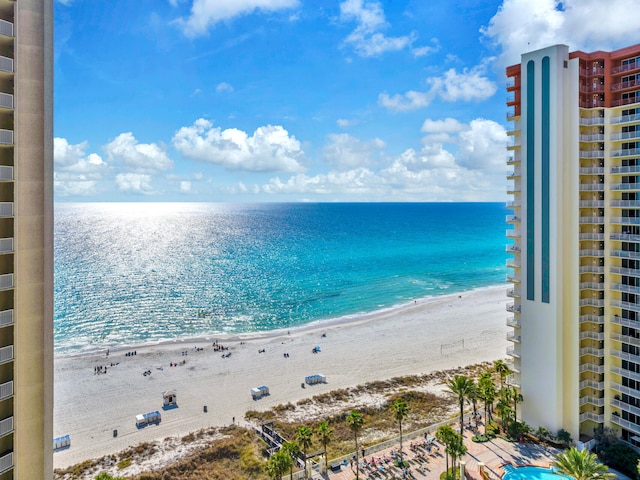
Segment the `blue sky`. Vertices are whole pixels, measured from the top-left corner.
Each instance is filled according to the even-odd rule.
[[[565,42],[573,50],[609,50],[640,43],[640,12],[634,0],[483,0],[109,0],[57,0],[55,4],[55,133],[54,148],[56,201],[225,201],[234,202],[365,201],[506,201],[506,99],[504,67],[519,62],[521,52]]]

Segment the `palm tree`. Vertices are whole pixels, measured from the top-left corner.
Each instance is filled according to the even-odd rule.
[[[402,423],[403,419],[407,416],[408,412],[408,405],[401,399],[396,399],[392,407],[394,411],[394,416],[399,425],[400,435],[400,461],[401,465],[404,465],[403,461],[402,452]]]
[[[512,387],[511,392],[511,397],[513,402],[514,416],[514,421],[517,421],[517,404],[523,402],[523,397],[516,387]]]
[[[580,451],[574,447],[557,455],[552,465],[561,473],[577,480],[594,480],[615,478],[616,474],[608,473],[608,467],[598,462],[596,455],[591,453],[587,450]]]
[[[482,398],[478,385],[473,379],[470,382],[470,386],[468,395],[468,399],[470,400],[472,405],[473,415],[475,422],[475,429],[477,430],[478,426],[477,411],[477,401]]]
[[[468,397],[471,392],[471,388],[472,381],[467,377],[463,375],[457,375],[452,379],[448,379],[446,382],[449,393],[457,395],[460,411],[460,432],[463,433],[464,407],[464,403],[468,398]]]
[[[497,410],[502,422],[503,429],[506,431],[510,422],[511,416],[513,414],[513,410],[511,407],[511,390],[508,388],[503,388],[500,392],[500,398],[496,407]]]
[[[446,471],[448,472],[449,468],[448,465],[448,455],[450,452],[449,445],[451,444],[453,437],[457,432],[454,431],[452,427],[448,425],[445,425],[438,428],[435,435],[438,440],[445,446],[445,453]]]
[[[293,476],[293,467],[295,466],[296,460],[300,455],[300,449],[298,444],[293,442],[284,442],[281,447],[281,451],[283,451],[291,458],[291,462],[289,467],[290,471],[290,479],[292,480]]]
[[[292,468],[293,461],[289,455],[282,449],[277,452],[271,456],[267,464],[267,472],[272,480],[281,480],[281,478],[285,473],[288,469]]]
[[[447,448],[452,459],[452,467],[453,477],[455,480],[457,471],[456,460],[458,459],[467,453],[467,448],[464,444],[464,439],[463,435],[458,433],[454,431],[451,435],[449,444]]]
[[[349,428],[354,434],[356,458],[356,480],[360,479],[359,478],[358,445],[358,437],[359,433],[363,427],[364,421],[363,415],[361,413],[352,410],[346,418],[346,422]]]
[[[318,426],[316,430],[316,434],[323,446],[325,453],[325,468],[328,472],[328,463],[327,444],[332,440],[333,436],[333,429],[329,425],[327,421],[322,421]]]
[[[495,399],[496,392],[491,373],[485,372],[480,377],[478,384],[480,394],[484,402],[485,418],[485,436],[487,432],[487,425],[492,418],[493,403]]]
[[[311,447],[312,443],[312,430],[305,426],[300,426],[296,434],[296,440],[302,451],[303,455],[304,462],[305,478],[306,478],[307,467],[306,456],[307,450]]]
[[[494,368],[495,372],[499,374],[500,380],[500,388],[503,388],[505,377],[512,372],[508,365],[502,360],[497,360],[494,364]]]

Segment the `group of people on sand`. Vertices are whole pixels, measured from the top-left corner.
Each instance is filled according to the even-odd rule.
[[[126,352],[125,356],[127,357],[131,356],[135,356],[137,355],[137,351],[129,351],[131,352]]]
[[[221,344],[216,340],[217,341],[214,341],[212,345],[214,349],[215,352],[221,351],[228,350],[228,348]]]
[[[188,362],[185,360],[181,360],[183,361],[179,363],[175,362],[171,362],[170,365],[170,367],[176,367],[180,365],[184,365]]]
[[[95,366],[94,369],[94,374],[106,374],[107,372],[107,366]],[[113,364],[112,365],[113,367]]]

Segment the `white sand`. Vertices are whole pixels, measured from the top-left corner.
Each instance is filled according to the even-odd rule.
[[[98,354],[55,358],[55,377],[54,436],[71,435],[71,448],[54,453],[54,467],[60,468],[122,450],[138,443],[183,435],[201,428],[231,424],[232,416],[241,424],[246,410],[261,410],[333,390],[397,376],[426,373],[505,357],[507,327],[505,323],[506,286],[502,286],[418,301],[401,309],[350,319],[327,322],[283,332],[227,338],[219,336],[152,346],[134,347]],[[159,409],[163,415],[160,425],[136,429],[135,415]],[[176,389],[179,408],[162,411],[162,392]],[[326,375],[329,383],[300,388],[305,376],[318,373]],[[250,388],[267,384],[272,395],[257,401],[251,399]],[[228,347],[232,357],[224,358],[210,346],[215,338]],[[119,363],[103,374],[94,375],[94,366]],[[441,345],[463,341],[464,345],[445,347],[441,354]],[[170,368],[169,363],[187,361],[185,365]],[[124,353],[136,349],[138,355],[126,357]],[[321,347],[321,353],[312,354],[315,344]],[[152,375],[142,376],[145,370],[151,370]],[[112,437],[114,428],[118,430],[117,438]],[[203,351],[196,352],[194,346],[203,347]],[[208,413],[202,411],[206,404]]]

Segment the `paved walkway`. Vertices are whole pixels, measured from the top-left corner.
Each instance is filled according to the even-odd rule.
[[[560,450],[542,445],[529,443],[519,444],[509,442],[499,438],[483,443],[476,443],[471,440],[472,433],[465,430],[465,443],[469,451],[465,455],[467,479],[481,480],[479,468],[479,463],[483,463],[490,479],[500,478],[504,472],[500,466],[509,463],[516,465],[533,465],[545,467],[549,467],[555,456]],[[376,462],[376,466],[371,466],[372,456],[368,455],[365,459],[369,465],[361,468],[359,478],[364,479],[390,480],[394,479],[439,480],[441,474],[445,469],[444,447],[436,441],[430,451],[422,446],[424,442],[420,439],[403,443],[404,458],[410,462],[410,473],[403,475],[402,470],[383,460],[391,459],[392,452],[399,450],[399,445],[372,455]],[[314,476],[313,479],[344,480],[353,480],[355,476],[355,468],[348,465],[342,467],[340,472],[329,472],[328,476]],[[618,479],[627,479],[624,475]],[[380,464],[377,459],[383,459]],[[414,444],[414,448],[409,447]]]

